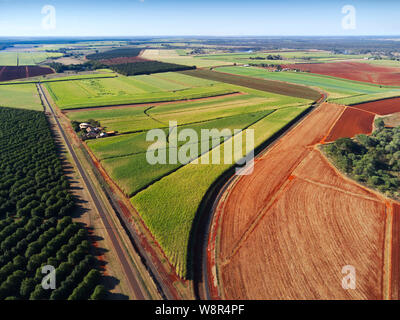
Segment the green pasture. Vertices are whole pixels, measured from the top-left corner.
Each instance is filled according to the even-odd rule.
[[[36,51],[30,52],[18,52],[4,51],[0,53],[0,66],[17,66],[17,59],[20,65],[35,65],[51,57],[60,57],[64,55],[61,53],[38,52]]]
[[[17,85],[0,85],[0,106],[16,108],[29,109],[34,110],[43,111],[43,109],[40,98],[38,94],[37,89],[35,84],[21,84]]]
[[[93,79],[74,81],[50,82],[46,83],[47,88],[55,102],[61,109],[69,109],[113,105],[157,102],[172,101],[200,98],[227,94],[233,92],[226,84],[219,84],[202,87],[190,87],[178,90],[167,91],[164,84],[160,88],[160,79],[157,78],[153,81],[143,81],[139,78],[135,77],[118,77],[107,79]],[[172,85],[176,87],[177,83]]]

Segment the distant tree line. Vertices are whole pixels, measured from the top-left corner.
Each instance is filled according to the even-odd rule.
[[[122,49],[115,49],[99,53],[97,53],[91,54],[86,56],[87,59],[92,60],[101,60],[117,58],[122,57],[135,57],[139,55],[139,53],[143,50],[140,48],[126,48]]]
[[[76,71],[74,72],[90,71],[98,69],[108,68],[108,66],[100,63],[96,61],[89,61],[82,64],[76,64],[66,65],[61,63],[53,62],[49,64],[50,67],[54,69],[57,73],[62,73],[66,71]]]
[[[104,287],[100,285],[101,275],[97,268],[97,261],[91,253],[91,247],[86,229],[72,220],[70,215],[75,206],[74,198],[68,191],[69,185],[57,156],[55,145],[43,112],[0,107],[0,179],[0,298],[9,300],[24,299],[42,300],[47,299],[103,299],[107,293]],[[43,277],[42,270],[43,265],[52,265],[56,270],[56,290],[46,290],[42,288],[41,283]]]
[[[156,61],[142,61],[144,62],[127,63],[123,64],[119,64],[108,66],[113,70],[119,73],[127,76],[136,75],[158,73],[162,72],[179,71],[188,70],[197,68],[194,66],[187,66],[175,64]]]
[[[254,57],[250,57],[250,59],[255,60],[283,60],[282,56],[280,55],[273,55],[269,54],[268,56],[264,57],[258,56]]]
[[[370,136],[362,134],[355,137],[355,139],[343,138],[325,146],[324,149],[328,156],[333,159],[338,168],[356,180],[380,191],[391,197],[399,199],[400,195],[399,191],[400,185],[399,175],[400,171],[400,127],[394,128],[385,128],[382,118],[375,121],[376,130]]]

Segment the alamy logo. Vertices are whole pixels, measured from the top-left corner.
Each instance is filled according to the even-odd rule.
[[[46,5],[44,6],[43,6],[41,11],[42,15],[46,15],[42,18],[42,22],[41,24],[43,29],[46,30],[52,30],[56,29],[56,10],[54,6],[50,5]]]
[[[342,288],[346,290],[350,290],[348,289],[355,290],[356,288],[356,270],[354,266],[350,265],[347,265],[342,268],[342,274],[346,274],[345,275],[342,280]]]
[[[44,290],[53,289],[53,290],[56,289],[56,271],[53,265],[47,265],[42,267],[42,274],[46,274],[43,278],[41,283],[42,287]]]
[[[251,174],[253,170],[254,148],[254,129],[248,129],[244,130],[238,129],[231,130],[229,129],[201,129],[200,134],[195,130],[191,128],[178,129],[178,125],[176,121],[169,121],[169,131],[161,129],[153,129],[148,131],[145,140],[155,142],[147,148],[146,156],[147,162],[152,165],[159,164],[180,164],[185,165],[189,163],[196,164],[237,164],[236,175],[247,175]]]
[[[354,6],[352,5],[346,5],[342,7],[342,14],[346,14],[345,15],[342,19],[342,28],[345,30],[352,30],[356,29],[356,10]]]

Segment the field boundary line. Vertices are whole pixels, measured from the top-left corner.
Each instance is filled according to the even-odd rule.
[[[293,176],[297,177],[299,179],[309,183],[312,184],[325,188],[334,190],[342,193],[351,196],[380,203],[382,203],[382,201],[380,201],[380,199],[369,197],[365,195],[360,194],[348,191],[345,190],[338,187],[333,186],[328,184],[318,182],[311,179],[308,179],[294,174]]]
[[[392,249],[392,245],[393,221],[393,207],[390,201],[385,201],[385,212],[386,216],[385,223],[385,229],[383,245],[383,250],[382,255],[383,253],[382,278],[382,300],[390,300],[392,295]]]

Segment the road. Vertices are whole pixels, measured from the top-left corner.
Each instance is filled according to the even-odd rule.
[[[209,263],[208,259],[209,253],[209,241],[211,228],[214,222],[215,211],[221,199],[224,195],[227,189],[238,180],[241,176],[236,175],[232,175],[229,177],[225,177],[225,181],[221,181],[221,187],[216,190],[211,198],[215,200],[213,202],[210,206],[208,214],[202,215],[205,217],[202,223],[203,234],[197,238],[198,254],[202,258],[197,265],[197,279],[195,282],[196,297],[199,299],[211,300],[209,299],[217,298],[212,293],[209,275],[213,271],[209,269]],[[327,93],[321,91],[322,97],[312,105],[309,112],[305,113],[293,123],[282,133],[274,138],[274,140],[270,143],[257,154],[256,154],[255,158],[261,157],[264,154],[294,127],[300,122],[316,108],[324,102],[327,98]]]
[[[118,235],[109,220],[100,199],[97,195],[94,188],[91,183],[91,182],[79,161],[76,154],[65,133],[54,110],[43,91],[40,82],[37,87],[39,93],[46,111],[49,109],[65,142],[67,148],[72,157],[75,165],[81,176],[97,210],[111,241],[114,251],[116,254],[124,271],[130,287],[138,300],[144,300],[147,295],[143,292],[136,277],[136,273],[132,268],[125,255],[124,250],[121,246]]]

